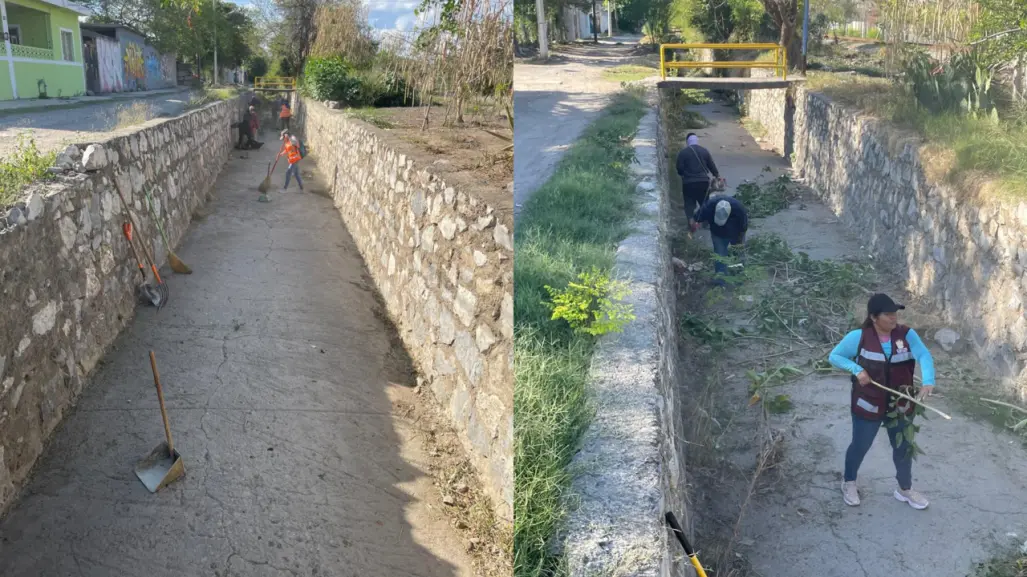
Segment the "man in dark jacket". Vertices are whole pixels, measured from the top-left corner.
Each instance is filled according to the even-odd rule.
[[[705,202],[711,186],[710,174],[719,179],[720,173],[711,155],[707,149],[699,145],[697,137],[694,133],[689,133],[686,137],[687,146],[678,153],[676,160],[676,169],[682,181],[682,190],[686,213],[690,219],[696,208]]]
[[[729,247],[733,244],[743,245],[749,222],[747,211],[740,201],[732,197],[724,195],[719,195],[708,198],[697,210],[694,217],[695,223],[691,225],[693,232],[697,228],[699,223],[709,222],[711,238],[715,253],[721,257],[727,257],[729,253]],[[727,266],[718,259],[715,267],[717,274],[723,274],[727,272]]]

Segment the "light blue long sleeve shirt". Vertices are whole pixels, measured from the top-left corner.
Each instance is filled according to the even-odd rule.
[[[862,336],[862,330],[858,329],[848,333],[832,351],[829,356],[829,362],[835,367],[856,375],[864,369],[853,360],[859,355],[859,348]],[[910,351],[921,369],[923,385],[932,387],[935,383],[935,369],[932,356],[917,333],[911,328],[906,337]],[[890,359],[892,352],[892,345],[890,341],[881,343],[884,354]]]

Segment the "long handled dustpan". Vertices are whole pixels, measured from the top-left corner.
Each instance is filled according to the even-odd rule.
[[[185,474],[184,463],[182,457],[174,448],[157,367],[154,353],[150,351],[150,361],[153,374],[166,436],[166,441],[157,446],[150,454],[136,465],[135,472],[137,476],[148,490],[153,493],[170,484]]]

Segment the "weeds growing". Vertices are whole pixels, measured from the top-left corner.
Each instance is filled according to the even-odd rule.
[[[807,78],[807,88],[823,93],[832,99],[888,121],[894,125],[917,133],[930,145],[942,149],[944,153],[932,155],[945,161],[931,170],[940,178],[956,182],[975,173],[994,176],[999,192],[1021,198],[1027,196],[1027,126],[1016,113],[998,122],[985,118],[974,118],[952,113],[934,114],[917,108],[914,97],[902,86],[885,79],[860,76],[810,72]]]
[[[22,134],[18,138],[18,145],[14,152],[0,163],[0,207],[8,206],[16,201],[24,187],[33,182],[52,179],[54,175],[47,170],[55,164],[56,152],[42,153],[36,146],[34,140]]]
[[[653,67],[636,65],[621,65],[605,69],[601,76],[606,80],[617,82],[629,82],[641,80],[659,74],[659,70]]]
[[[581,280],[580,273],[596,271],[607,280],[614,263],[616,243],[627,235],[629,218],[635,210],[634,182],[629,169],[635,155],[630,143],[647,106],[636,92],[624,92],[617,96],[601,116],[566,153],[552,177],[525,203],[515,234],[517,290],[515,294],[515,421],[514,574],[518,577],[546,577],[559,574],[563,561],[552,551],[551,540],[566,515],[571,474],[566,470],[593,413],[588,401],[586,385],[595,336],[554,315],[554,303],[548,287],[561,289]],[[606,296],[588,300],[595,304]],[[584,283],[595,288],[603,283]]]

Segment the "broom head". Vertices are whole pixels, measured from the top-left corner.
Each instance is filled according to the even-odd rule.
[[[192,272],[191,268],[186,265],[176,254],[170,252],[169,257],[169,263],[173,271],[178,274],[191,274]]]

